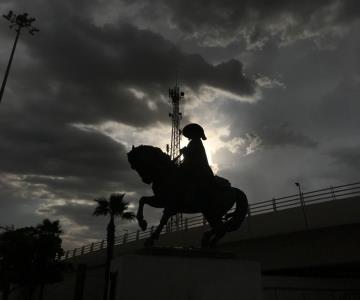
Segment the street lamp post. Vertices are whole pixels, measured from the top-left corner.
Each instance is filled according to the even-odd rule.
[[[301,188],[301,186],[299,182],[295,182],[295,184],[298,188],[299,193],[299,197],[301,205],[304,218],[306,228],[308,228],[309,227],[308,222],[308,221],[305,208],[305,203],[303,198],[303,194]]]
[[[123,235],[123,243],[124,245],[127,241],[128,235],[128,229],[123,229],[124,234]]]
[[[30,18],[27,13],[17,15],[15,14],[10,10],[8,14],[2,16],[10,22],[10,29],[15,28],[16,34],[15,40],[13,46],[11,53],[5,73],[5,75],[1,86],[0,93],[0,103],[1,103],[5,88],[10,69],[15,51],[17,44],[21,31],[22,28],[26,28],[31,35],[34,35],[35,32],[39,32],[39,29],[36,28],[32,26],[32,24],[35,20],[35,18]]]

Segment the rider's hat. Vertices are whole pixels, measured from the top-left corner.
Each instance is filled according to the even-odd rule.
[[[184,136],[190,139],[199,138],[205,140],[207,139],[204,133],[204,129],[198,124],[194,123],[190,123],[183,128],[182,132]]]

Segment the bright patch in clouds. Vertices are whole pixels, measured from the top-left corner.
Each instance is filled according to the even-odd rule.
[[[134,88],[128,88],[128,91],[136,98],[140,100],[146,99],[145,100],[145,101],[147,105],[150,110],[155,111],[158,109],[156,102],[149,98],[147,96],[144,92],[138,89]],[[162,98],[161,100],[163,100]]]
[[[190,101],[185,100],[184,113],[191,122],[197,123],[203,126],[207,140],[203,142],[208,157],[209,163],[215,173],[221,170],[221,166],[213,158],[215,153],[224,148],[232,153],[236,153],[242,155],[248,155],[261,148],[261,140],[255,133],[248,133],[243,137],[238,136],[232,137],[230,129],[231,127],[231,121],[226,114],[222,112],[221,105],[226,101],[232,100],[249,102],[251,103],[255,102],[260,98],[260,94],[254,97],[245,98],[208,86],[203,86],[198,95],[194,94],[191,90],[186,94],[191,96]],[[185,141],[182,141],[182,146],[185,146]]]
[[[140,90],[139,90],[135,88],[129,88],[128,91],[134,95],[137,99],[143,99],[145,97],[145,93]]]
[[[247,96],[243,95],[239,95],[222,89],[207,85],[202,85],[197,94],[193,92],[195,91],[190,90],[191,98],[193,98],[198,101],[203,102],[209,102],[221,100],[229,100],[243,102],[253,103],[261,99],[260,95],[259,93],[255,93],[254,95]]]
[[[150,127],[146,128],[139,128],[112,121],[110,121],[95,125],[89,124],[73,124],[73,126],[81,130],[90,131],[96,131],[101,133],[126,146],[127,149],[130,150],[133,144],[135,146],[142,145],[151,145],[159,147],[165,151],[167,143],[168,145],[171,132],[171,127],[170,120],[168,126],[159,123],[155,126]]]

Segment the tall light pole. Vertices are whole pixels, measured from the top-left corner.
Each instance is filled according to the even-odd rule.
[[[299,182],[295,182],[295,184],[298,188],[299,193],[299,197],[301,205],[304,218],[306,228],[307,230],[309,226],[307,217],[305,208],[305,204],[302,191],[301,188],[301,186]]]
[[[35,20],[35,18],[30,18],[27,13],[25,13],[17,15],[15,14],[10,10],[8,14],[2,16],[10,22],[10,29],[14,28],[16,32],[16,36],[8,63],[3,81],[1,86],[0,95],[0,103],[1,103],[5,88],[10,69],[15,51],[20,34],[22,29],[24,28],[28,29],[28,32],[32,35],[34,35],[34,33],[39,31],[40,30],[32,26],[32,24]]]

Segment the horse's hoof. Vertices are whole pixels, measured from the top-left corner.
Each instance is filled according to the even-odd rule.
[[[145,240],[144,245],[146,247],[150,247],[154,245],[154,240],[151,238],[149,238]]]
[[[138,220],[138,223],[142,231],[145,231],[147,228],[147,221],[143,220]]]

